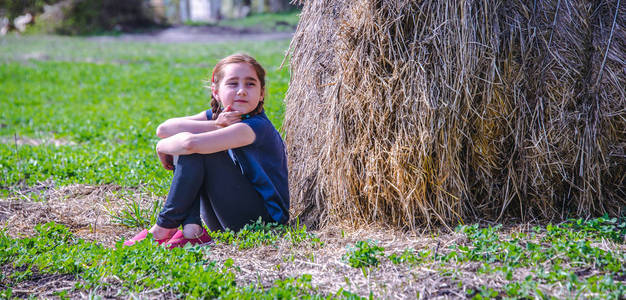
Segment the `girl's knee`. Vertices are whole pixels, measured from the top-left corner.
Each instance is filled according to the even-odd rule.
[[[216,169],[214,167],[223,165],[223,161],[228,161],[232,163],[227,153],[223,151],[218,153],[206,154],[195,154],[183,155],[179,156],[177,161],[175,165],[175,170],[184,170],[185,173],[190,172],[206,172],[211,169]]]
[[[178,157],[177,164],[194,163],[196,163],[201,161],[205,158],[203,156],[207,155],[205,154],[189,154],[187,155],[181,155]]]

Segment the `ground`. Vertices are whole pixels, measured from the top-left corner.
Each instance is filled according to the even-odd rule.
[[[268,71],[267,115],[277,128],[281,128],[284,111],[282,100],[290,79],[288,71],[280,68],[289,44],[290,33],[264,34],[225,29],[206,39],[197,35],[208,28],[193,26],[147,34],[81,38],[46,36],[8,37],[0,40],[0,185],[0,289],[1,297],[58,297],[85,298],[97,295],[107,298],[172,298],[176,296],[193,296],[194,288],[207,295],[236,298],[240,296],[278,298],[325,296],[340,298],[370,297],[394,299],[429,298],[624,298],[626,250],[624,238],[626,222],[618,218],[592,218],[559,223],[466,224],[457,228],[430,228],[420,232],[410,232],[368,224],[334,224],[308,231],[297,225],[273,228],[256,227],[245,233],[223,235],[212,233],[214,242],[199,248],[184,249],[174,254],[147,243],[133,249],[115,248],[117,244],[149,225],[164,200],[171,174],[161,169],[154,155],[154,130],[159,121],[174,116],[195,113],[207,106],[207,94],[202,86],[216,60],[235,51],[247,51],[262,61]],[[198,261],[202,272],[180,276],[185,270],[194,270]],[[169,38],[182,30],[184,38]],[[54,221],[58,226],[40,227]],[[223,275],[226,280],[210,281]]]
[[[409,249],[426,250],[433,256],[450,254],[455,245],[472,245],[471,240],[461,232],[430,231],[424,232],[405,232],[371,225],[354,228],[344,223],[309,232],[319,238],[323,245],[305,244],[295,248],[286,238],[273,244],[256,246],[248,249],[241,249],[237,245],[214,242],[204,246],[207,250],[205,260],[224,264],[230,259],[237,268],[235,274],[237,284],[243,286],[253,283],[270,288],[275,281],[310,274],[317,293],[331,296],[341,290],[348,290],[367,298],[371,293],[375,298],[394,299],[419,298],[465,298],[472,296],[473,290],[483,287],[490,287],[496,290],[513,281],[524,282],[526,276],[533,275],[536,267],[519,267],[510,279],[500,273],[479,273],[485,263],[480,261],[449,261],[443,265],[433,261],[415,265],[404,263],[394,263],[392,259],[385,259]],[[21,192],[0,202],[0,220],[9,235],[15,237],[34,235],[33,225],[53,221],[66,226],[79,238],[111,247],[117,242],[133,236],[138,229],[122,226],[113,218],[125,209],[124,205],[131,202],[114,201],[122,188],[112,185],[97,186],[75,185],[58,188],[42,185]],[[70,296],[83,297],[90,293],[119,297],[119,291],[115,284],[96,291],[71,290],[80,279],[69,274],[40,274],[35,270],[29,279],[13,285],[14,296],[34,295],[47,297],[64,290],[72,291]],[[374,241],[382,249],[379,266],[362,268],[354,267],[344,258],[359,241]],[[560,285],[548,282],[538,285],[537,289],[556,297],[575,297],[575,293]],[[127,197],[134,197],[144,209],[149,210],[156,196],[140,188],[135,188]],[[614,251],[623,255],[626,249],[625,245],[604,239],[593,246],[606,251]],[[532,232],[530,224],[508,226],[499,233],[503,239],[509,239],[513,233]],[[137,296],[149,298],[159,298],[172,296],[166,289],[140,291]],[[585,277],[605,273],[590,265],[586,267],[574,268],[577,276]],[[35,202],[25,196],[36,191],[46,200]],[[626,279],[623,274],[613,279],[623,283]],[[4,265],[3,273],[14,271],[9,266]],[[495,261],[494,265],[504,265]]]

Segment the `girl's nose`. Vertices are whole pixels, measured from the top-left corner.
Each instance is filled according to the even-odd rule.
[[[239,88],[237,91],[237,95],[246,95],[246,92],[244,88]]]

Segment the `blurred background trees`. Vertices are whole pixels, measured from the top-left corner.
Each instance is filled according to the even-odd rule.
[[[189,23],[215,23],[223,19],[233,19],[246,17],[251,14],[284,12],[297,9],[297,6],[290,4],[290,0],[0,0],[0,19],[6,23],[9,28],[15,28],[15,21],[18,17],[28,14],[33,16],[32,21],[40,31],[67,34],[81,34],[111,31],[128,31],[140,28],[158,25],[171,25]]]

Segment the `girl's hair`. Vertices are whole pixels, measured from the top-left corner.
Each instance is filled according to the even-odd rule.
[[[261,113],[263,110],[265,87],[265,70],[254,58],[246,54],[237,53],[226,57],[219,61],[214,67],[211,78],[211,86],[217,87],[223,76],[223,70],[224,66],[234,63],[247,63],[251,65],[255,71],[260,82],[262,95],[263,97],[255,109],[247,115],[252,116]],[[223,110],[218,100],[214,98],[211,92],[211,101],[212,117],[214,121],[218,116]]]

